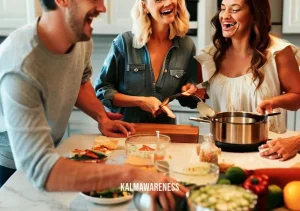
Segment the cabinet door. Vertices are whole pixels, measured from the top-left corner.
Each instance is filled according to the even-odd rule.
[[[7,35],[16,29],[26,24],[27,22],[27,5],[26,0],[0,0],[0,35],[4,35],[3,36]]]
[[[283,11],[283,33],[300,33],[300,1],[298,0],[284,0]]]
[[[300,132],[300,111],[299,109],[296,113],[296,126],[295,130],[298,132]]]
[[[93,26],[94,30],[94,34],[119,34],[128,31],[130,31],[132,27],[132,20],[130,14],[130,12],[134,4],[135,0],[126,0],[126,4],[122,1],[118,0],[105,0],[105,3],[107,10],[105,14],[100,14],[100,15],[94,22]]]

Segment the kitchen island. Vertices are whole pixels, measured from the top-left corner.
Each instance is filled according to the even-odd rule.
[[[72,210],[77,211],[85,210],[92,211],[101,210],[106,211],[110,210],[115,211],[136,210],[133,201],[116,205],[99,205],[93,204],[87,201],[77,192],[62,192],[58,193],[54,192],[40,192],[33,188],[23,173],[17,170],[13,175],[0,190],[0,211],[51,211],[59,211]],[[222,152],[221,160],[228,163],[233,163],[238,166],[248,169],[267,168],[286,168],[290,167],[296,163],[300,162],[300,154],[287,161],[281,162],[277,160],[270,160],[260,157],[258,152],[244,153],[236,153]],[[76,148],[81,149],[91,148],[93,146],[94,138],[98,135],[74,135],[63,142],[57,149],[58,153],[63,156],[68,156],[70,151]],[[168,152],[172,157],[177,156],[181,156],[183,161],[193,161],[198,159],[196,152],[196,144],[188,144],[172,143],[169,148]],[[108,163],[120,164],[124,162],[125,154],[124,148],[125,144],[125,138],[119,140],[119,146],[112,156],[114,159],[108,161]],[[269,134],[271,139],[296,135],[297,133],[289,130],[287,133],[278,135],[273,133]]]

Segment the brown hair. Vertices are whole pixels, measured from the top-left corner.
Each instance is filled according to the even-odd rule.
[[[250,13],[252,14],[254,22],[249,41],[250,46],[253,50],[252,60],[250,66],[248,70],[252,70],[253,76],[253,82],[258,78],[258,83],[257,88],[259,88],[262,83],[264,79],[264,73],[260,69],[266,62],[267,58],[267,54],[266,50],[270,43],[270,38],[269,33],[271,29],[271,11],[270,7],[269,0],[244,0],[250,9]],[[219,71],[221,62],[224,58],[225,54],[227,50],[232,44],[231,39],[226,39],[222,34],[222,29],[221,24],[219,18],[220,9],[212,19],[210,23],[214,26],[216,30],[215,34],[213,36],[213,43],[217,50],[213,58],[216,66],[216,70],[215,74]]]

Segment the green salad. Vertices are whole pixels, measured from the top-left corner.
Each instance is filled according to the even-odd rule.
[[[85,194],[93,197],[102,198],[113,198],[124,197],[132,195],[133,193],[129,191],[121,191],[120,188],[116,188],[112,189],[108,189],[103,191],[92,191],[88,193],[85,193]]]

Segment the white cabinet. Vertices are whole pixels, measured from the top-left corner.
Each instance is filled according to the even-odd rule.
[[[38,0],[0,0],[0,36],[6,36],[18,28],[34,20],[36,16],[36,13],[38,5],[36,4]]]
[[[300,132],[300,110],[298,110],[295,115],[295,123],[296,121],[295,126],[295,131],[296,131]]]
[[[283,33],[296,33],[300,34],[300,1],[298,0],[284,0],[283,3]]]
[[[0,36],[6,36],[18,28],[28,23],[32,22],[35,18],[41,14],[41,10],[39,0],[0,0]],[[131,9],[135,1],[136,0],[128,0],[124,1],[116,0],[105,0],[105,4],[107,9],[106,13],[102,14],[96,19],[94,21],[93,26],[94,30],[94,34],[118,34],[127,31],[131,30],[132,24],[132,20],[130,14]]]
[[[105,4],[107,10],[105,14],[101,14],[98,18],[94,20],[93,26],[94,30],[93,33],[96,34],[118,34],[122,33],[126,31],[130,31],[132,26],[132,20],[130,14],[131,8],[133,7],[135,0],[128,0],[124,1],[116,0],[105,0]]]

